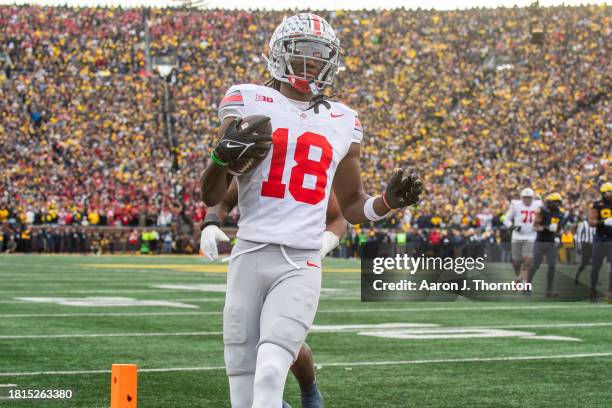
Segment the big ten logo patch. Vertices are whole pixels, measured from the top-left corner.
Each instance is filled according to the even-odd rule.
[[[255,100],[258,101],[264,102],[273,103],[273,99],[274,98],[263,95],[257,94]]]

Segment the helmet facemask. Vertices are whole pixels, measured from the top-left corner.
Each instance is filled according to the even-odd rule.
[[[312,93],[316,96],[327,86],[333,86],[335,78],[339,68],[341,51],[339,43],[331,26],[323,18],[307,13],[301,13],[289,18],[285,18],[275,31],[270,42],[270,49],[268,58],[264,56],[271,74],[276,80],[290,84],[296,90],[303,93]]]
[[[313,91],[309,84],[314,84],[316,91],[321,91],[324,87],[333,85],[335,76],[339,67],[339,48],[324,43],[313,40],[299,39],[292,39],[287,41],[283,41],[278,47],[274,47],[271,55],[273,59],[279,62],[279,67],[278,72],[283,74],[275,79],[288,83],[294,88],[300,92],[305,93],[309,93]]]
[[[554,211],[559,210],[561,206],[561,201],[557,200],[550,200],[548,201],[547,202],[547,206],[549,210]]]
[[[533,197],[531,196],[522,196],[521,198],[524,205],[528,207],[533,203]]]

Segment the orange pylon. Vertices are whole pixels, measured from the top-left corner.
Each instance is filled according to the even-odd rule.
[[[137,408],[137,366],[132,364],[112,364],[111,381],[111,408]]]

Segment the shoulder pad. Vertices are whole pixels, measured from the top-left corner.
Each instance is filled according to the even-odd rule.
[[[329,101],[334,109],[345,114],[349,114],[351,115],[358,116],[358,113],[341,102],[331,100]]]

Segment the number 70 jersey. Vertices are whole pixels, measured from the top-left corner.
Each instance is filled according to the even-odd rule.
[[[508,227],[513,226],[520,227],[520,230],[514,230],[512,234],[512,240],[535,241],[536,237],[536,232],[534,228],[535,220],[538,209],[542,206],[542,201],[538,200],[533,200],[531,205],[527,206],[520,200],[512,200],[509,208],[504,218],[504,224]]]
[[[363,131],[356,112],[337,102],[329,101],[331,109],[320,105],[318,114],[312,109],[306,110],[308,103],[292,101],[273,88],[251,84],[231,86],[219,106],[219,117],[222,121],[228,117],[245,117],[253,115],[265,115],[270,117],[273,131],[273,146],[265,159],[248,174],[237,177],[238,189],[238,203],[240,215],[237,238],[264,243],[273,243],[301,249],[320,249],[322,241],[322,235],[325,229],[326,212],[334,175],[338,165],[347,153],[352,143],[361,143]]]

